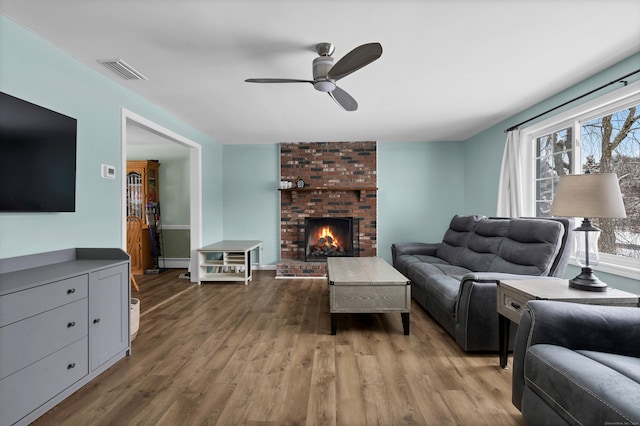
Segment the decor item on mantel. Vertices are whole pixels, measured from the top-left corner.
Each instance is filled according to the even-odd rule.
[[[584,217],[581,226],[574,229],[576,237],[576,260],[582,268],[581,273],[569,281],[569,287],[590,291],[606,291],[607,285],[599,280],[593,273],[592,267],[599,265],[598,240],[601,230],[591,224],[590,218],[625,218],[626,214],[616,173],[598,174],[585,173],[580,175],[570,175],[560,176],[558,185],[551,209],[551,214],[555,216],[576,217]]]

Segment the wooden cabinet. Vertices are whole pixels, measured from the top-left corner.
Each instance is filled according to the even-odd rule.
[[[158,170],[160,166],[160,162],[153,160],[129,160],[127,163],[127,215],[140,217],[148,225],[147,215],[148,204],[159,203],[159,191]]]
[[[128,251],[131,257],[132,274],[142,274],[147,269],[151,269],[154,265],[154,248],[157,248],[157,217],[159,201],[159,184],[158,171],[161,163],[154,160],[129,160],[127,164],[127,217],[139,217],[143,223],[139,238],[128,247]]]
[[[0,260],[0,351],[0,425],[28,424],[86,384],[127,354],[130,350],[129,321],[130,290],[129,281],[129,260],[127,254],[118,249],[71,249]]]

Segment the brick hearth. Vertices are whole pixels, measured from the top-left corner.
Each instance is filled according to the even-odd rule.
[[[306,185],[304,190],[281,190],[281,245],[280,262],[277,266],[276,277],[320,277],[326,275],[326,262],[304,262],[304,218],[309,217],[352,217],[360,223],[354,228],[359,230],[359,247],[357,251],[360,256],[377,256],[377,159],[376,142],[317,142],[313,143],[280,143],[280,179],[295,182],[299,178],[303,179]]]

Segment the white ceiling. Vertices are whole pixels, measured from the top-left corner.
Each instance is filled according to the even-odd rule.
[[[397,142],[463,140],[640,51],[640,0],[323,0],[253,0],[0,0],[1,12],[94,69],[163,108],[223,144],[367,140]],[[306,84],[245,84],[244,78],[267,77],[311,79],[311,62],[316,56],[313,45],[326,40],[335,44],[334,58],[339,59],[355,47],[368,42],[380,41],[384,50],[380,59],[338,82],[360,104],[357,112],[345,112],[325,94]],[[126,81],[96,62],[100,59],[121,58],[148,77],[148,81]]]

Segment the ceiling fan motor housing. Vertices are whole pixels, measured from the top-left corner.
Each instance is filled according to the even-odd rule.
[[[313,67],[313,71],[314,89],[324,92],[330,92],[334,90],[336,86],[335,82],[334,82],[326,78],[329,71],[334,65],[334,58],[327,56],[321,56],[314,59],[312,69]]]

